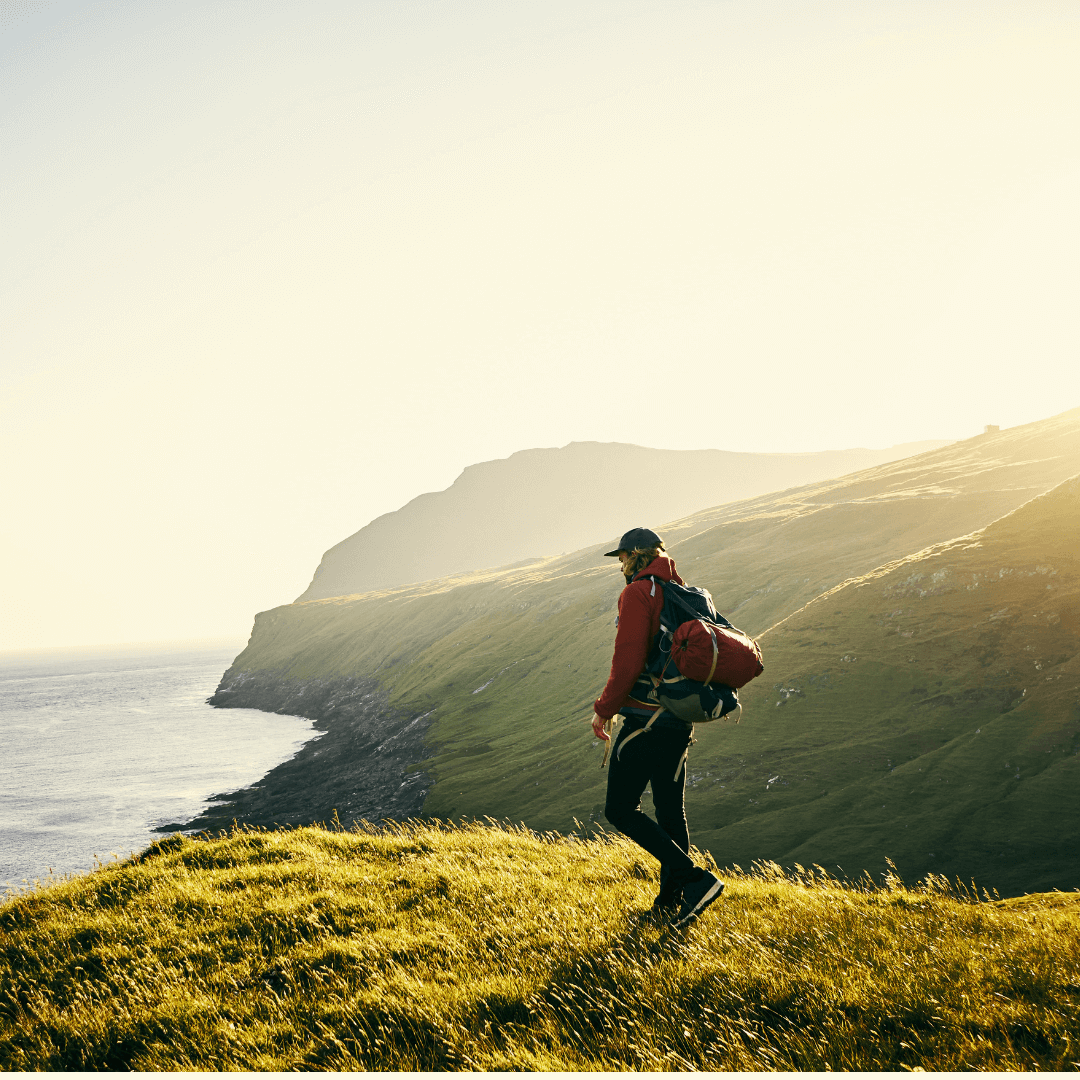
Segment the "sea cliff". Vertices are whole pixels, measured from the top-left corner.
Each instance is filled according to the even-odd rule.
[[[266,827],[334,820],[335,814],[346,820],[406,819],[420,814],[430,779],[417,765],[430,753],[423,741],[432,717],[390,707],[387,695],[372,677],[291,678],[265,670],[247,672],[230,667],[209,703],[220,708],[246,708],[291,715],[302,715],[315,721],[319,735],[251,788],[213,795],[211,808],[182,828],[213,830],[227,828],[235,821]],[[165,825],[158,831],[172,831],[178,825]]]
[[[977,438],[832,481],[713,508],[659,527],[685,579],[710,588],[721,612],[763,642],[766,673],[743,690],[744,723],[701,728],[687,780],[687,803],[696,838],[722,865],[759,859],[879,872],[891,856],[909,881],[927,872],[971,877],[1004,891],[1076,887],[1079,869],[1019,841],[1028,823],[1040,831],[1075,767],[1072,691],[1080,638],[1072,607],[1080,576],[1072,551],[1080,523],[1075,484],[1043,504],[1036,499],[1080,471],[1080,409],[1046,421]],[[258,615],[249,647],[234,662],[213,702],[310,716],[326,733],[297,758],[189,827],[233,820],[263,823],[391,817],[508,818],[541,830],[571,831],[577,822],[602,824],[605,773],[585,722],[608,673],[621,577],[603,554],[612,541],[568,555],[385,590],[291,604]],[[1000,754],[1022,783],[1008,796],[997,777]],[[983,835],[963,846],[947,843],[949,834],[983,823]],[[1035,499],[1032,509],[996,531],[983,529]],[[901,584],[914,574],[945,575],[919,586]],[[927,631],[931,624],[948,628],[947,644]],[[1038,611],[1039,638],[1022,625]],[[910,562],[897,584],[893,568]],[[1034,673],[1047,687],[1035,694]]]

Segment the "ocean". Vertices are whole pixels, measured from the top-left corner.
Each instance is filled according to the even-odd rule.
[[[0,894],[47,878],[82,871],[142,849],[161,835],[150,831],[157,825],[190,820],[210,803],[210,796],[254,783],[316,735],[311,720],[244,709],[214,709],[205,704],[240,645],[177,648],[142,646],[0,655]]]

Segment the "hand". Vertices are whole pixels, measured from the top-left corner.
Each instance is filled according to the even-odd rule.
[[[596,737],[603,741],[609,741],[610,737],[605,727],[611,722],[604,719],[594,712],[591,722],[593,732]]]

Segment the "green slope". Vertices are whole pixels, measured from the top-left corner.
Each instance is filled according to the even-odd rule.
[[[908,880],[930,872],[976,879],[1006,892],[1080,886],[1080,758],[1080,558],[1075,541],[1080,524],[1080,481],[1073,479],[981,531],[898,561],[824,595],[771,630],[762,640],[773,671],[784,674],[746,689],[743,702],[754,723],[702,736],[688,796],[692,819],[708,823],[696,836],[721,861],[768,857],[787,864],[815,862],[850,872],[883,871],[889,856]]]
[[[823,618],[857,587],[832,592],[840,583],[918,550],[980,528],[1080,470],[1080,409],[1047,421],[984,437],[830,482],[702,512],[663,529],[685,578],[708,587],[734,621],[756,635],[818,597],[806,610],[763,639],[767,673],[744,693],[747,720],[739,727],[703,732],[693,755],[688,800],[696,841],[710,848],[721,865],[762,857],[843,867],[846,872],[883,869],[885,856],[899,857],[909,875],[932,870],[981,875],[1002,891],[1080,884],[1080,875],[1045,848],[1004,844],[1012,819],[985,800],[990,773],[960,784],[936,763],[961,761],[956,725],[998,716],[982,733],[1012,747],[1029,704],[1002,715],[1015,684],[993,664],[982,669],[984,627],[957,613],[952,649],[905,655],[902,664],[867,653],[866,631],[883,612],[792,640],[803,618]],[[297,684],[373,675],[398,711],[430,717],[423,812],[438,817],[504,816],[540,829],[570,829],[575,818],[600,820],[605,777],[584,721],[607,674],[620,576],[592,549],[518,569],[469,575],[391,591],[289,605],[258,616],[251,643],[223,679],[223,688],[271,674]],[[1019,796],[1023,818],[1015,830],[1039,831],[1033,816],[1047,797]],[[911,790],[890,802],[879,786],[905,783],[913,771]],[[348,820],[348,794],[331,804]],[[355,762],[356,784],[363,783],[365,761]],[[981,826],[969,822],[978,795]],[[1018,551],[1012,563],[1037,564]]]

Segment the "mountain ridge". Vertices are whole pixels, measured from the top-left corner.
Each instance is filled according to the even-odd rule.
[[[948,443],[932,440],[879,450],[858,449],[797,454],[763,454],[717,450],[675,451],[654,449],[628,443],[572,442],[561,448],[534,448],[518,451],[508,457],[468,465],[446,490],[421,494],[397,510],[377,518],[325,552],[310,584],[298,601],[359,593],[576,550],[619,528],[624,505],[647,487],[657,520],[675,519],[699,508],[854,471]]]

